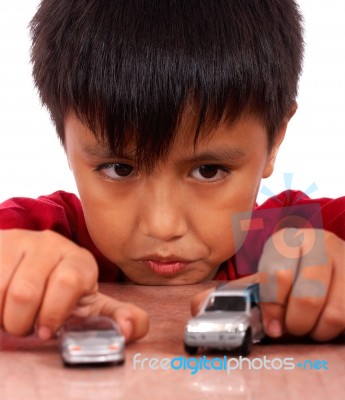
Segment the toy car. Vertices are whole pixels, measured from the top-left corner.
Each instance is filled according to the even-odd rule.
[[[124,350],[125,344],[125,340],[116,323],[110,318],[101,316],[85,318],[72,317],[63,325],[59,333],[61,355],[65,365],[92,363],[106,363],[115,362],[120,364],[124,363],[125,355]]]
[[[259,284],[243,284],[233,285],[223,284],[210,293],[197,316],[189,320],[185,329],[184,342],[185,351],[189,354],[196,354],[199,347],[223,350],[228,350],[239,349],[242,355],[247,355],[251,352],[252,344],[260,341],[264,336],[263,328],[259,306]]]

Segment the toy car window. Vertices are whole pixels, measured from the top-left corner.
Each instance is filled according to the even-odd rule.
[[[256,305],[257,307],[257,301],[254,294],[252,293],[251,292],[250,298],[251,304],[251,308],[255,307]]]
[[[66,330],[75,332],[80,331],[84,331],[88,330],[97,331],[114,330],[114,326],[111,321],[107,319],[99,318],[88,318],[84,319],[80,318],[74,318],[67,322],[65,326]]]
[[[220,311],[237,312],[241,312],[246,310],[246,297],[242,296],[212,296],[209,301],[205,309],[206,312]]]

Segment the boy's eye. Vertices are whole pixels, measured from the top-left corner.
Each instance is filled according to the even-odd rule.
[[[221,180],[228,176],[230,172],[229,169],[223,166],[217,165],[203,165],[199,167],[194,169],[191,174],[193,178],[195,178],[202,181],[213,182]]]
[[[102,171],[102,174],[111,179],[116,180],[120,180],[123,178],[129,177],[132,173],[134,168],[131,166],[127,164],[121,163],[108,163],[110,164],[105,164],[101,165],[96,168],[96,171]]]

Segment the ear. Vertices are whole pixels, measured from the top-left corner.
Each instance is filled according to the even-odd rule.
[[[273,173],[275,162],[278,152],[280,146],[284,139],[288,124],[290,120],[296,112],[298,107],[297,102],[293,102],[289,112],[284,118],[277,133],[276,137],[267,159],[263,174],[263,178],[268,178]]]

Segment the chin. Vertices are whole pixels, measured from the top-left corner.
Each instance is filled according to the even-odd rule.
[[[149,286],[172,286],[191,285],[196,284],[207,281],[213,280],[207,276],[197,277],[193,277],[181,275],[179,276],[158,276],[146,277],[138,280],[130,278],[135,284]]]

